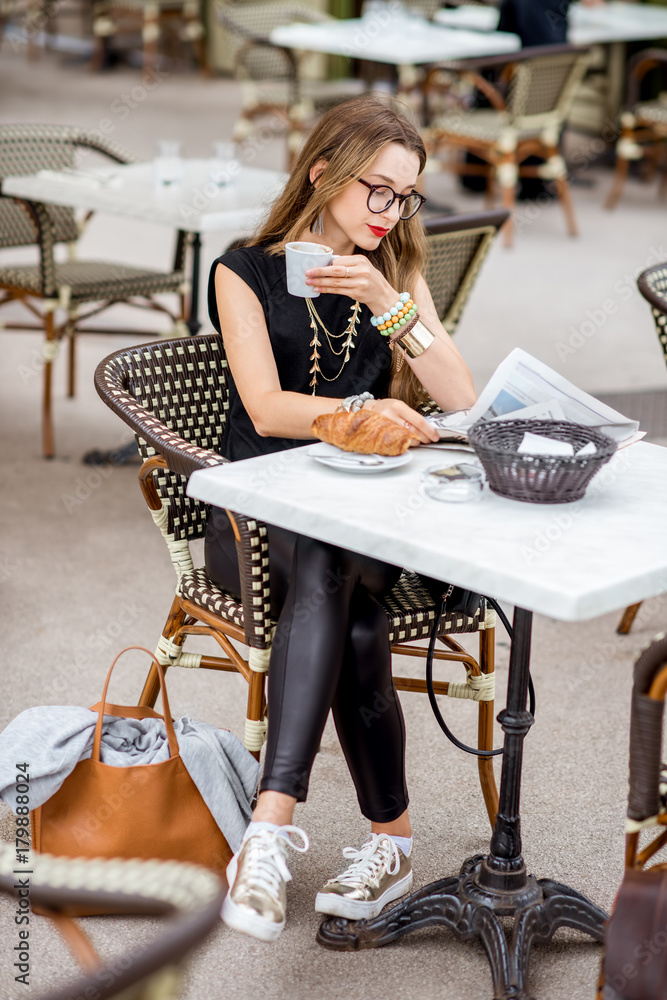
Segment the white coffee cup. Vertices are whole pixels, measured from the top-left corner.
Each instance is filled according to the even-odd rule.
[[[327,266],[332,263],[334,255],[332,248],[316,243],[299,241],[286,244],[285,248],[287,284],[288,292],[295,296],[312,298],[318,297],[320,293],[314,290],[313,286],[306,283],[305,273],[308,269]]]

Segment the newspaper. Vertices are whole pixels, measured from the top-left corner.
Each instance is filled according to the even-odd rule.
[[[516,348],[500,364],[475,403],[470,409],[432,415],[426,418],[439,430],[441,440],[466,441],[469,428],[479,420],[538,419],[566,420],[599,429],[616,441],[619,448],[642,438],[646,434],[638,431],[639,423],[626,417],[579,389],[552,369],[521,349]]]

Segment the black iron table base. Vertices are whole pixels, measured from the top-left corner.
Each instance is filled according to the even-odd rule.
[[[479,855],[465,861],[459,875],[431,883],[372,920],[352,921],[333,916],[322,921],[316,940],[326,947],[341,950],[354,950],[384,946],[420,928],[444,926],[463,941],[479,937],[490,962],[494,1000],[528,1000],[528,962],[533,942],[548,943],[559,927],[571,927],[601,942],[607,914],[579,892],[566,885],[528,875],[522,857],[519,812],[523,741],[534,719],[526,709],[528,689],[532,613],[516,607],[509,670],[507,708],[497,716],[505,734],[498,813],[488,855]],[[508,939],[500,917],[514,917],[512,933]]]

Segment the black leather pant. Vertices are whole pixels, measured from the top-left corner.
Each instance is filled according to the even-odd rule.
[[[372,821],[389,822],[399,817],[409,806],[405,775],[405,729],[401,707],[392,680],[387,617],[375,598],[392,589],[402,571],[397,567],[273,526],[268,527],[272,615],[278,619],[268,678],[268,735],[266,757],[260,790],[276,790],[305,801],[311,769],[330,707],[363,814]],[[213,507],[207,528],[205,550],[206,570],[216,585],[238,597],[241,589],[233,530],[225,511]]]

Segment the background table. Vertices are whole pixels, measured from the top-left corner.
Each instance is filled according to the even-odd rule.
[[[585,619],[662,592],[667,588],[667,523],[664,516],[664,498],[667,487],[667,449],[641,443],[617,453],[598,475],[580,502],[561,505],[530,505],[486,494],[479,503],[445,504],[427,497],[420,488],[420,473],[428,464],[448,465],[447,455],[426,448],[413,451],[411,463],[390,472],[353,476],[320,466],[301,448],[194,472],[187,487],[191,496],[487,594],[515,603],[506,708],[497,716],[505,733],[499,807],[488,854],[466,859],[458,876],[447,877],[420,889],[374,919],[357,923],[339,918],[326,918],[317,933],[320,944],[343,951],[386,945],[418,928],[445,926],[463,940],[478,936],[490,962],[495,1000],[528,1000],[528,960],[533,942],[548,943],[559,926],[574,927],[601,942],[606,914],[578,891],[566,885],[528,874],[523,860],[520,827],[520,800],[523,742],[534,720],[527,706],[532,610],[567,620]],[[509,943],[500,917],[515,917]]]
[[[588,45],[667,38],[667,10],[657,6],[635,3],[609,2],[597,7],[587,7],[577,4],[570,6],[568,17],[568,41],[575,45]],[[436,22],[448,27],[485,32],[495,32],[499,19],[499,9],[490,7],[463,6],[453,9],[441,9],[433,16]]]
[[[333,54],[396,66],[409,66],[471,58],[478,58],[514,52],[520,48],[520,41],[517,35],[494,31],[485,33],[450,29],[414,16],[401,16],[386,12],[386,23],[378,13],[367,18],[332,21],[316,24],[295,23],[278,27],[271,32],[271,43],[282,47]]]
[[[23,176],[8,176],[2,180],[2,193],[34,201],[66,206],[165,225],[179,231],[193,234],[192,242],[191,293],[188,326],[193,335],[199,330],[198,310],[201,233],[231,228],[248,229],[255,226],[284,185],[287,175],[281,172],[242,166],[230,184],[218,188],[208,175],[215,161],[201,159],[183,159],[184,176],[178,183],[159,187],[155,181],[155,165],[151,162],[121,165],[71,174],[49,171]]]

